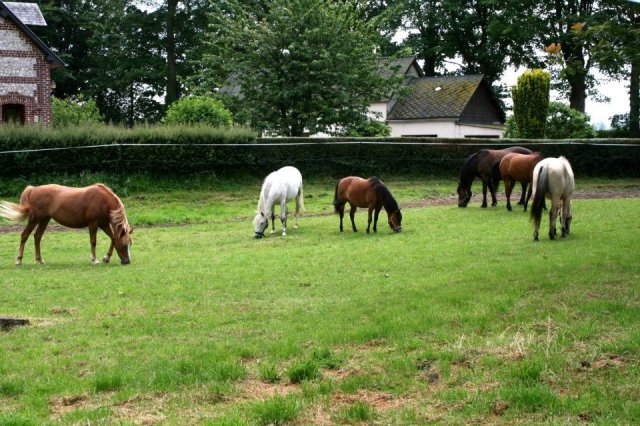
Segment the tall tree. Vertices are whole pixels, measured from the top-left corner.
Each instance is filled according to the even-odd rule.
[[[562,68],[559,77],[568,84],[568,95],[570,107],[580,112],[584,112],[586,99],[589,87],[593,80],[589,78],[593,63],[591,56],[591,44],[584,39],[574,35],[576,31],[584,26],[588,26],[597,22],[601,8],[601,0],[546,0],[540,3],[540,15],[543,19],[539,34],[542,44],[547,47],[547,51],[559,59]]]
[[[215,11],[209,54],[205,60],[209,73],[202,78],[205,85],[220,85],[227,79],[227,85],[237,85],[241,90],[240,103],[255,127],[282,135],[301,136],[306,132],[330,132],[359,123],[365,118],[370,102],[383,98],[392,85],[377,73],[376,53],[379,36],[375,28],[363,22],[354,3],[325,0],[274,0],[268,9],[252,9],[238,1],[219,2]]]
[[[165,105],[168,106],[181,97],[183,90],[183,80],[192,75],[197,67],[197,62],[201,54],[208,23],[209,0],[165,0],[155,12],[156,19],[163,21],[164,27],[159,36],[164,46],[166,61],[166,82]]]
[[[640,137],[640,4],[633,3],[623,0],[610,0],[603,11],[603,18],[599,24],[580,28],[576,32],[576,36],[581,38],[592,44],[592,52],[594,60],[600,69],[614,78],[629,78],[629,130],[632,137]]]
[[[178,1],[176,0],[167,0],[166,27],[166,46],[167,68],[167,79],[165,103],[168,107],[172,103],[177,100],[179,95],[178,90],[176,55],[175,28],[176,12]]]
[[[535,16],[532,12],[536,2],[529,0],[519,0],[507,2],[497,2],[493,0],[407,0],[405,4],[405,22],[409,35],[406,40],[406,45],[412,48],[419,58],[424,60],[424,71],[426,75],[434,75],[439,72],[446,72],[448,62],[459,60],[459,70],[465,74],[482,73],[490,83],[496,83],[509,65],[538,65],[538,59],[532,54]]]
[[[54,70],[52,77],[56,84],[54,94],[61,99],[79,95],[95,99],[105,121],[131,125],[138,121],[159,119],[163,109],[162,104],[155,99],[164,92],[164,77],[157,71],[162,71],[164,62],[158,38],[162,26],[156,25],[152,15],[135,7],[131,0],[105,0],[101,1],[71,0],[46,0],[40,5],[49,25],[37,31],[42,39],[61,55],[67,66],[60,70]]]

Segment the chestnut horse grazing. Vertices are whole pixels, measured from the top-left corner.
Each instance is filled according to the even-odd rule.
[[[396,201],[388,189],[379,178],[373,177],[366,179],[353,176],[349,176],[338,181],[335,190],[335,195],[333,203],[336,211],[340,216],[340,231],[343,232],[343,218],[345,205],[348,201],[351,207],[350,212],[350,217],[353,231],[357,232],[354,218],[357,207],[368,207],[368,226],[366,232],[369,233],[372,220],[372,212],[375,211],[373,227],[373,231],[377,233],[377,223],[380,210],[384,207],[388,216],[388,222],[391,228],[395,232],[399,232],[403,229],[401,225],[402,217],[400,209]]]
[[[22,193],[19,204],[2,201],[0,205],[0,216],[12,222],[21,222],[27,219],[27,223],[22,233],[16,264],[20,265],[22,262],[25,244],[32,231],[36,229],[34,238],[36,261],[44,265],[40,248],[41,239],[49,222],[52,218],[61,225],[72,228],[89,228],[91,249],[91,261],[96,264],[100,263],[95,254],[97,229],[101,229],[112,239],[109,249],[103,260],[108,263],[115,248],[122,264],[130,264],[131,235],[133,229],[129,226],[124,206],[112,190],[103,184],[98,183],[84,188],[75,188],[51,184],[33,187],[28,185]]]
[[[489,188],[492,199],[492,206],[497,205],[496,192],[499,186],[500,176],[498,167],[501,160],[507,153],[514,152],[528,154],[532,153],[532,150],[517,146],[499,150],[484,149],[469,156],[463,165],[457,190],[459,200],[458,207],[467,207],[472,195],[471,187],[474,179],[477,177],[482,180],[483,190],[483,201],[481,207],[487,208],[487,187]],[[519,203],[521,205],[524,201],[524,194],[527,188],[523,186],[522,191],[523,195]]]
[[[547,158],[539,162],[536,166],[533,173],[533,199],[531,209],[531,217],[534,223],[534,241],[538,241],[538,232],[541,220],[542,211],[545,203],[545,197],[551,199],[552,206],[549,212],[549,237],[551,240],[555,239],[556,233],[555,221],[560,211],[561,234],[562,238],[569,234],[572,217],[571,204],[572,193],[575,188],[575,184],[574,175],[570,164],[566,158],[562,156],[558,158]]]
[[[502,159],[499,164],[499,168],[501,176],[505,184],[505,192],[507,200],[507,210],[512,211],[510,200],[511,193],[516,182],[520,182],[525,189],[532,181],[534,166],[545,157],[540,153],[536,152],[531,154],[508,153]],[[527,211],[527,206],[532,193],[532,186],[530,186],[524,201],[524,211]]]

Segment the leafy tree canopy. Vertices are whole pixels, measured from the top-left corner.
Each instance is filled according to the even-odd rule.
[[[311,133],[324,132],[334,133],[362,122],[370,102],[385,98],[394,83],[381,77],[377,69],[377,48],[381,37],[374,26],[359,19],[361,12],[355,3],[324,0],[274,0],[266,7],[252,8],[239,1],[218,2],[213,13],[214,22],[210,36],[209,53],[203,61],[206,71],[201,78],[200,89],[209,90],[222,86],[222,92],[227,93],[232,86],[239,90],[240,108],[245,111],[237,116],[247,118],[252,126],[261,130],[281,135],[300,136],[307,131]]]

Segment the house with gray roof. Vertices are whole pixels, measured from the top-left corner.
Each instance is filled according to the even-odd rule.
[[[505,114],[487,82],[482,75],[447,76],[437,77],[424,77],[419,65],[413,56],[387,62],[380,67],[382,76],[389,74],[391,68],[404,77],[401,87],[397,94],[391,94],[389,98],[372,104],[370,110],[377,120],[385,122],[391,129],[391,136],[398,137],[420,136],[446,138],[501,138],[504,126]]]
[[[14,122],[19,124],[40,123],[49,127],[51,123],[51,93],[52,85],[50,70],[64,66],[63,61],[32,32],[29,25],[47,25],[37,4],[33,3],[5,2],[0,1],[0,123]]]

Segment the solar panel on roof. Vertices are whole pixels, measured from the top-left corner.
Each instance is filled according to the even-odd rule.
[[[23,23],[26,25],[41,26],[46,26],[47,24],[37,4],[35,3],[9,2],[4,2],[5,6]]]

